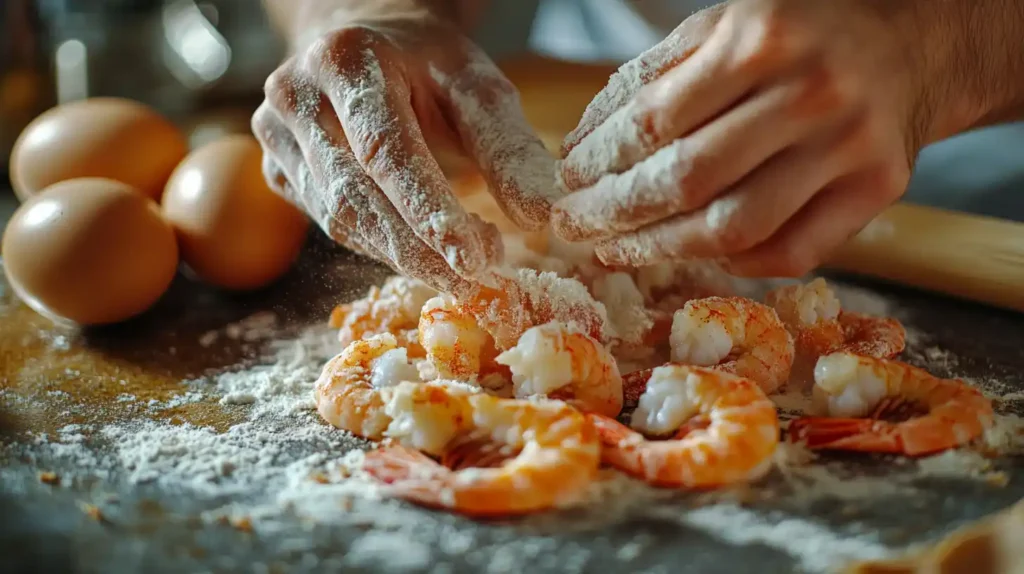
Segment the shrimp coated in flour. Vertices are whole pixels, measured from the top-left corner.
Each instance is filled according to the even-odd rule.
[[[612,466],[655,485],[689,488],[715,487],[758,479],[771,468],[771,459],[779,440],[779,426],[774,405],[755,382],[713,369],[680,365],[667,365],[654,369],[630,422],[635,431],[611,418],[598,415],[588,415],[596,427],[603,445],[602,460]],[[645,436],[671,437],[663,440],[649,440]]]
[[[499,350],[505,350],[514,346],[525,331],[532,327],[553,321],[570,324],[603,343],[614,335],[604,305],[596,300],[579,281],[560,277],[551,272],[539,272],[528,269],[520,269],[513,273],[492,273],[487,282],[474,284],[464,293],[455,293],[460,306],[477,318],[479,325],[491,334]]]
[[[789,438],[795,442],[805,442],[809,448],[924,455],[963,445],[980,436],[993,423],[993,409],[989,400],[977,389],[960,380],[939,378],[919,368],[898,361],[839,352],[820,357],[815,370],[814,398],[819,411],[825,412],[829,417],[806,417],[792,421],[789,427]],[[899,422],[879,419],[894,412],[910,410],[913,415],[915,409],[925,413]]]
[[[507,369],[494,360],[499,355],[493,337],[479,325],[475,316],[464,307],[456,304],[450,297],[440,296],[427,301],[422,310],[418,327],[419,339],[428,360],[440,378],[479,382],[493,375],[505,379],[509,378]]]
[[[772,392],[787,382],[794,359],[793,339],[773,309],[765,305],[740,297],[710,297],[690,301],[674,315],[670,338],[672,362],[711,367],[753,380],[766,392]]]
[[[338,338],[343,348],[355,341],[379,334],[390,333],[398,339],[399,345],[407,349],[411,357],[424,356],[416,338],[416,330],[420,315],[420,310],[427,300],[435,296],[437,292],[422,281],[399,276],[392,276],[387,279],[381,287],[373,286],[365,297],[352,302],[340,305],[331,312],[330,325],[339,329]]]
[[[406,350],[398,346],[396,338],[389,332],[369,338],[353,342],[326,364],[314,386],[314,396],[319,414],[332,425],[371,440],[381,440],[392,419],[386,412],[387,390],[403,381],[419,382],[418,372],[408,361]]]
[[[550,322],[527,330],[520,338],[516,346],[502,353],[496,360],[510,368],[516,397],[524,398],[535,395],[544,395],[563,400],[586,412],[593,412],[613,417],[619,414],[623,402],[622,381],[615,358],[603,345],[588,335],[562,323]]]
[[[390,494],[425,506],[443,508],[472,516],[502,516],[519,515],[558,507],[576,502],[596,476],[601,450],[595,430],[582,413],[563,403],[553,401],[539,402],[498,398],[482,393],[455,397],[464,403],[468,422],[448,439],[440,462],[406,446],[389,446],[367,453],[363,467],[370,475],[387,484]]]

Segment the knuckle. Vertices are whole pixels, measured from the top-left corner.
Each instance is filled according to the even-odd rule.
[[[675,32],[680,38],[685,39],[695,38],[702,40],[709,36],[712,31],[721,19],[725,12],[726,4],[723,3],[698,11],[685,20],[677,28]]]
[[[717,161],[713,156],[695,150],[689,145],[681,145],[674,169],[677,183],[677,200],[678,204],[672,207],[682,210],[696,209],[705,203],[706,198],[710,197],[717,191],[715,182]]]
[[[270,74],[267,78],[264,84],[264,92],[267,102],[276,108],[283,110],[289,110],[294,107],[294,103],[296,98],[295,89],[295,76],[291,67],[287,65],[283,65]]]
[[[757,72],[778,68],[798,58],[804,53],[807,42],[805,29],[778,2],[765,2],[752,14],[747,6],[737,6],[738,10],[727,10],[723,21],[727,22],[732,40],[731,57],[732,66],[740,72]]]
[[[350,137],[350,144],[353,151],[356,155],[359,163],[364,166],[369,173],[386,173],[394,168],[394,162],[389,160],[393,155],[388,153],[389,145],[389,139],[387,135],[379,131],[369,130],[362,130]]]
[[[264,103],[254,113],[251,119],[250,124],[251,130],[264,149],[267,148],[273,144],[275,133],[275,121],[271,112]]]
[[[790,103],[791,108],[794,113],[802,116],[821,117],[831,116],[857,106],[859,101],[859,92],[854,83],[844,79],[842,75],[830,70],[826,65],[817,65],[798,81],[793,91]]]
[[[322,35],[307,48],[303,57],[303,65],[305,69],[314,71],[329,68],[337,70],[343,69],[347,63],[361,60],[363,52],[368,49],[372,49],[379,43],[380,37],[379,33],[364,27],[352,26],[333,30]]]

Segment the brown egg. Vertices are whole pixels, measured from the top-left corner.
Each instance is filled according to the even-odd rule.
[[[175,126],[149,107],[129,100],[113,98],[95,98],[57,106],[40,115],[24,129],[13,147],[10,161],[11,179],[15,193],[23,200],[55,183],[75,178],[96,177],[111,179],[128,184],[155,200],[159,199],[169,175],[188,151],[187,140]]]
[[[149,308],[166,290],[174,277],[178,262],[178,252],[173,229],[162,217],[157,204],[134,189],[122,183],[100,178],[85,178],[58,183],[31,197],[13,215],[3,235],[2,256],[8,278],[16,293],[38,312],[56,320],[63,319],[86,325],[114,323],[131,317]]]
[[[206,145],[192,152],[176,169],[168,182],[163,199],[164,215],[176,228],[184,261],[198,277],[212,284],[229,289],[252,289],[265,286],[285,273],[297,256],[305,240],[309,222],[304,214],[269,188],[261,172],[262,151],[257,141],[250,135],[231,135]]]

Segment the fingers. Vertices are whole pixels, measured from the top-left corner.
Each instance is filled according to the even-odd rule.
[[[589,135],[613,113],[630,101],[642,87],[661,77],[664,73],[690,56],[710,35],[725,6],[720,4],[699,12],[687,19],[664,40],[621,67],[610,78],[607,85],[595,97],[585,110],[576,128],[566,136],[560,151],[560,157],[564,158],[585,138]]]
[[[441,255],[424,243],[406,223],[395,207],[365,171],[352,152],[333,108],[316,86],[295,76],[275,80],[283,84],[274,90],[268,90],[268,99],[278,110],[298,110],[293,114],[282,114],[281,119],[292,135],[301,155],[300,160],[291,154],[283,154],[295,163],[294,186],[301,190],[294,193],[318,205],[308,209],[326,212],[327,226],[333,238],[355,244],[368,254],[387,263],[397,271],[423,280],[438,289],[448,291],[462,282]]]
[[[814,198],[767,241],[747,251],[730,257],[723,263],[726,269],[734,275],[750,277],[800,277],[813,270],[889,205],[897,199],[909,180],[909,171],[880,168],[852,175],[836,182]]]
[[[713,201],[706,207],[648,227],[623,237],[599,243],[597,251],[602,260],[610,264],[644,265],[672,259],[719,257],[742,251],[766,239],[818,191],[838,174],[838,168],[825,163],[819,151],[807,148],[795,148],[781,154],[753,173],[725,195]],[[642,253],[643,260],[637,261],[634,253]]]
[[[385,50],[364,33],[357,30],[334,36],[326,52],[312,57],[313,64],[328,61],[334,64],[329,74],[320,73],[318,83],[331,102],[343,129],[354,158],[391,202],[417,236],[444,258],[450,267],[465,276],[477,275],[501,259],[501,245],[495,228],[466,213],[450,190],[447,181],[426,145],[410,101],[409,87],[401,73],[374,50]],[[408,248],[392,244],[392,251]],[[398,238],[389,236],[388,241],[392,243]]]
[[[723,45],[727,34],[717,32],[689,58],[657,80],[642,88],[634,99],[618,110],[568,153],[561,167],[562,179],[569,190],[593,185],[602,175],[622,172],[668,143],[688,133],[725,110],[753,88],[760,76],[749,73],[730,72]]]
[[[335,218],[342,221],[352,221],[356,234],[381,253],[397,272],[423,280],[437,289],[450,293],[462,281],[441,255],[424,242],[406,222],[391,201],[363,169],[345,138],[342,127],[328,104],[317,125],[309,130],[309,144],[304,146],[311,167],[328,201],[338,206],[341,211]]]
[[[549,220],[551,206],[561,195],[555,179],[555,160],[524,117],[518,92],[485,55],[474,48],[468,48],[470,59],[466,66],[452,75],[435,68],[431,70],[433,78],[449,101],[449,115],[453,118],[464,146],[480,168],[495,199],[505,214],[518,226],[529,231],[541,230]]]
[[[777,153],[795,143],[815,129],[824,127],[820,118],[808,119],[795,112],[807,104],[814,89],[801,82],[789,82],[772,88],[746,101],[687,137],[676,140],[621,174],[606,175],[589,188],[568,195],[554,206],[553,227],[562,238],[573,241],[601,238],[632,231],[675,214],[700,208]]]
[[[293,133],[283,119],[265,101],[253,115],[252,128],[264,151],[262,165],[265,178],[275,191],[304,210],[333,240],[355,252],[388,264],[387,258],[361,236],[355,229],[350,221],[345,221],[335,215],[347,211],[344,206],[328,204],[316,183]]]

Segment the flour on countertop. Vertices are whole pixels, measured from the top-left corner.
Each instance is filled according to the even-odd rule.
[[[167,409],[197,401],[219,401],[243,410],[245,419],[223,432],[204,427],[149,420],[101,426],[67,425],[52,436],[38,435],[24,452],[18,444],[0,445],[0,452],[22,453],[41,468],[61,467],[62,484],[74,484],[77,478],[96,477],[106,481],[150,484],[195,497],[232,499],[202,515],[210,521],[226,516],[249,519],[258,532],[288,539],[298,549],[310,543],[293,518],[370,528],[349,547],[342,562],[350,568],[386,565],[405,571],[458,559],[487,571],[520,571],[524,564],[586,564],[594,550],[530,529],[593,532],[596,526],[649,518],[700,531],[731,545],[763,544],[789,555],[805,570],[821,572],[846,559],[883,557],[892,551],[885,543],[855,528],[836,531],[804,515],[829,500],[853,508],[869,506],[890,497],[903,499],[921,491],[920,478],[937,478],[976,481],[999,487],[1002,472],[975,450],[963,449],[889,467],[884,474],[867,477],[848,465],[791,444],[781,444],[774,458],[774,469],[759,485],[693,496],[656,489],[611,470],[604,469],[581,505],[563,512],[527,518],[522,526],[495,530],[443,513],[426,513],[403,502],[387,498],[386,489],[361,472],[362,451],[370,444],[324,424],[312,408],[312,386],[326,360],[338,351],[337,332],[324,325],[284,335],[277,320],[264,313],[203,337],[244,341],[265,350],[254,365],[186,382],[180,395],[152,406],[150,410]],[[1012,454],[1024,452],[1024,418],[1001,412],[983,442],[986,453]],[[643,560],[651,534],[641,532],[608,542],[614,559],[623,563]],[[889,314],[894,311],[884,299],[836,284],[840,300],[858,310]],[[918,360],[956,370],[957,357],[927,343],[924,336],[912,341],[909,352]],[[772,397],[785,410],[805,411],[808,398],[797,389]],[[992,395],[1019,393],[992,381],[971,381]],[[396,547],[405,553],[396,563]],[[15,399],[5,390],[3,400]]]

